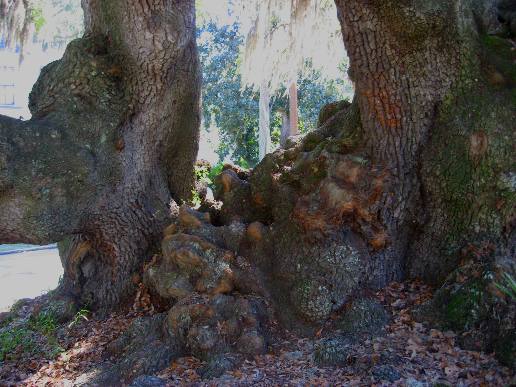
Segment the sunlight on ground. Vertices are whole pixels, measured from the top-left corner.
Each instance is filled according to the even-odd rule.
[[[51,249],[16,253],[5,255],[0,255],[0,312],[6,311],[16,300],[23,298],[31,298],[39,296],[49,290],[56,288],[60,276],[62,276],[63,272],[57,248]]]

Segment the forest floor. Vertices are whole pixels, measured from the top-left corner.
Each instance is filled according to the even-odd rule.
[[[441,332],[414,321],[411,311],[432,296],[431,289],[422,284],[416,283],[394,283],[374,296],[386,306],[391,315],[390,322],[379,335],[368,340],[354,341],[347,349],[347,353],[338,367],[320,367],[314,360],[314,350],[320,341],[332,333],[323,329],[313,338],[303,338],[283,331],[272,338],[269,354],[242,361],[236,368],[215,379],[202,380],[204,362],[191,357],[178,358],[166,369],[145,381],[156,383],[139,385],[166,385],[217,386],[221,385],[286,386],[310,385],[315,386],[409,386],[413,387],[434,386],[505,386],[516,385],[516,378],[509,368],[501,366],[492,355],[460,349],[456,344],[456,335],[452,332]],[[107,320],[79,319],[72,327],[66,327],[66,334],[56,334],[56,343],[61,352],[51,360],[46,355],[16,356],[0,364],[0,386],[22,385],[27,386],[63,386],[90,385],[88,381],[108,358],[107,346],[126,329],[134,318],[135,314],[110,316]]]

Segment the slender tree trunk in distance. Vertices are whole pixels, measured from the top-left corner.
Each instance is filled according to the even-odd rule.
[[[279,112],[281,115],[281,122],[282,124],[281,129],[280,146],[284,148],[287,139],[290,135],[290,125],[288,113],[284,110],[282,108]]]
[[[259,110],[259,159],[262,160],[265,156],[271,149],[270,124],[270,94],[269,89],[265,81],[260,85]]]
[[[298,121],[298,98],[297,83],[294,79],[289,87],[289,113],[290,127],[289,136],[293,136],[299,134]]]
[[[149,2],[122,0],[82,0],[85,17],[85,36],[70,43],[62,59],[44,68],[30,96],[31,121],[24,122],[0,116],[0,242],[23,242],[40,244],[59,241],[64,270],[64,290],[92,307],[106,310],[125,301],[133,294],[144,260],[150,259],[158,244],[163,227],[169,223],[177,201],[189,198],[193,182],[193,168],[198,146],[200,77],[195,35],[194,0],[161,0]]]
[[[288,137],[296,135],[299,133],[298,126],[298,103],[297,88],[297,84],[295,81],[290,84],[289,89],[289,112],[282,110],[280,112],[282,119],[282,123],[280,141],[280,146],[284,146]]]

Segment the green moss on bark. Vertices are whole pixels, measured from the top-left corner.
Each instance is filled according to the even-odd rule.
[[[483,285],[478,281],[473,281],[472,283],[467,284],[456,292],[450,295],[450,299],[446,301],[444,313],[446,317],[447,327],[448,328],[461,331],[472,328],[484,314],[481,309],[483,302],[482,302],[485,295]]]
[[[417,247],[431,258],[413,264],[412,273],[437,283],[445,278],[448,273],[456,267],[459,260],[459,250],[470,241],[489,240],[496,244],[502,239],[505,226],[509,223],[516,205],[515,165],[514,156],[516,104],[509,103],[514,97],[515,89],[511,82],[500,84],[492,80],[493,74],[499,73],[500,67],[492,63],[507,63],[510,57],[502,55],[497,50],[504,51],[507,47],[495,37],[482,37],[481,61],[465,60],[461,80],[438,108],[437,118],[428,143],[424,150],[421,174],[425,195],[425,203],[431,218],[426,226],[432,234]],[[508,75],[503,72],[502,79],[509,80]]]

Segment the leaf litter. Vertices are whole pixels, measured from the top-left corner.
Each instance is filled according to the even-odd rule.
[[[277,329],[271,341],[269,353],[242,361],[238,367],[210,380],[201,380],[202,368],[207,363],[192,357],[184,357],[174,360],[169,367],[157,374],[165,385],[174,386],[372,386],[402,386],[413,387],[436,386],[507,386],[516,385],[514,372],[498,363],[493,354],[464,350],[458,347],[455,333],[432,328],[414,320],[412,313],[414,309],[432,297],[432,289],[419,282],[391,283],[373,296],[388,309],[392,317],[381,333],[373,337],[354,341],[349,347],[346,358],[336,366],[321,367],[314,360],[314,347],[319,341],[332,334],[331,321],[312,337],[301,337],[292,332]],[[35,356],[0,362],[0,386],[69,386],[80,385],[85,376],[95,371],[106,361],[108,345],[125,331],[137,314],[131,312],[126,314],[115,314],[104,320],[92,318],[81,322],[67,331],[66,339],[59,342],[65,350],[53,359]]]

